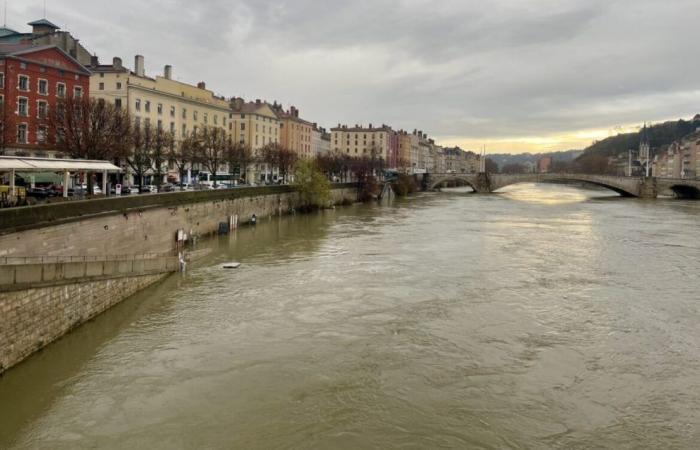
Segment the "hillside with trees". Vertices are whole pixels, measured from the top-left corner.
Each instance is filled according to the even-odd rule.
[[[658,149],[668,145],[695,131],[700,127],[700,114],[688,121],[684,120],[672,121],[651,125],[648,131],[650,139],[651,149]],[[607,157],[617,157],[623,154],[627,154],[629,149],[637,150],[640,144],[641,134],[641,130],[638,132],[621,134],[596,142],[584,150],[584,153],[578,159],[593,155]]]

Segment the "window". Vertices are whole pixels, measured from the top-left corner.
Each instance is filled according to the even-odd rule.
[[[182,127],[181,135],[183,138],[187,136],[187,128],[186,124],[183,124]]]
[[[136,118],[135,116],[135,120],[134,124],[136,129],[139,129],[141,124],[141,118],[137,116]]]
[[[141,101],[140,99],[136,99],[135,104],[135,109],[138,111],[142,110],[141,109]]]
[[[217,125],[218,125],[218,116],[214,115],[213,120],[214,120],[214,124]]]
[[[188,109],[184,108],[182,110],[182,119],[186,119],[187,117],[187,110]]]
[[[57,97],[61,98],[65,98],[66,94],[66,85],[63,83],[57,83],[57,88],[56,93]]]
[[[175,117],[176,115],[176,108],[175,106],[171,106],[170,111],[170,115],[171,117]]]
[[[157,106],[157,111],[158,115],[162,115],[163,111],[163,105],[160,103],[158,103]]]
[[[0,73],[0,88],[4,88],[5,80],[5,78],[4,73]]]
[[[39,119],[45,119],[47,116],[48,105],[47,102],[43,101],[38,101],[37,114]]]
[[[48,95],[48,81],[44,79],[40,79],[38,82],[38,93],[41,95]]]
[[[150,109],[151,104],[150,101],[146,101],[145,104],[145,112],[150,112],[151,107]]]
[[[193,118],[196,122],[198,119],[198,113],[199,112],[195,111],[193,113]]]
[[[162,130],[163,128],[163,124],[162,120],[159,119],[157,122],[157,128],[158,130]]]
[[[102,91],[104,90],[105,86],[104,82],[100,82],[99,85],[99,90]]]
[[[223,126],[226,127],[227,122],[227,118],[225,116],[222,118]]]
[[[117,90],[121,90],[122,88],[122,84],[121,82],[117,82],[116,84],[116,88]]]
[[[27,137],[28,131],[27,133],[28,128],[27,124],[19,124],[17,128],[17,143],[20,144],[26,144],[27,142]]]
[[[17,111],[19,116],[23,117],[27,117],[28,115],[28,99],[24,97],[19,97],[18,100],[18,109]]]
[[[208,113],[204,113],[203,115],[203,119],[205,124],[208,124]]]
[[[28,92],[29,90],[29,79],[27,76],[21,75],[20,74],[19,79],[18,90]]]
[[[37,130],[37,142],[41,144],[45,143],[47,138],[48,128],[45,126],[39,126]]]
[[[144,121],[145,127],[150,127],[151,123],[151,122],[150,118],[146,118]]]
[[[175,124],[174,122],[170,122],[170,133],[174,135],[175,133]]]
[[[122,107],[122,99],[118,98],[116,99],[115,100],[115,106],[117,109],[121,109]]]
[[[104,78],[104,73],[100,73],[100,78]]]
[[[245,130],[245,126],[246,124],[244,123],[239,124],[242,126],[240,128],[242,132],[243,131]]]
[[[27,69],[27,64],[24,62],[20,62],[20,69]]]
[[[74,97],[78,99],[82,98],[82,95],[83,91],[82,87],[77,86],[75,87],[74,88]]]

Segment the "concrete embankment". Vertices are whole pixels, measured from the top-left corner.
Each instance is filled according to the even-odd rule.
[[[161,280],[179,268],[177,253],[179,236],[202,236],[215,233],[222,222],[229,222],[233,216],[241,223],[247,223],[254,214],[260,218],[282,214],[300,206],[299,194],[287,186],[267,187],[123,197],[0,210],[0,373],[87,321],[144,288]],[[355,201],[357,193],[355,185],[334,185],[331,198],[335,204]]]

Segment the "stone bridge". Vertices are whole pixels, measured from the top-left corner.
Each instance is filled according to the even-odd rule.
[[[627,197],[655,198],[661,193],[669,191],[682,198],[700,198],[700,180],[684,179],[670,179],[650,177],[624,177],[600,175],[555,173],[547,174],[494,174],[486,173],[470,174],[446,173],[444,174],[431,174],[427,175],[425,186],[429,189],[435,189],[447,182],[462,182],[470,186],[478,193],[491,193],[507,186],[520,183],[561,182],[565,183],[576,182],[591,184],[609,189]]]

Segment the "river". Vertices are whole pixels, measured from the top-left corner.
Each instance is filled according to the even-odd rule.
[[[700,202],[622,199],[608,192],[553,185],[519,185],[497,195],[479,196],[457,191],[421,195],[387,205],[354,206],[316,214],[262,220],[258,226],[203,243],[215,250],[207,260],[129,299],[23,363],[0,379],[0,448],[25,449],[229,449],[395,449],[473,448],[478,449],[698,449],[700,440]],[[221,270],[218,265],[234,259],[244,264],[236,271]]]

